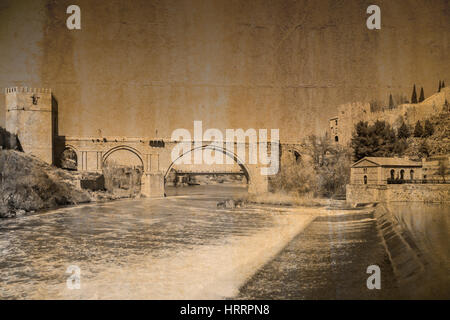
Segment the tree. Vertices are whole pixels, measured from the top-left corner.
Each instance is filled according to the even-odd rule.
[[[438,92],[437,90],[438,94],[441,90],[441,82],[439,79],[439,83]]]
[[[408,127],[405,123],[406,122],[402,122],[401,126],[398,129],[397,133],[397,137],[400,139],[406,139],[410,137],[410,131]]]
[[[391,156],[397,152],[394,151],[397,140],[396,134],[393,128],[385,121],[376,121],[373,125],[369,126],[367,122],[360,121],[356,124],[351,143],[354,153],[355,161],[367,156]]]
[[[425,158],[429,156],[429,148],[426,142],[426,140],[422,140],[422,142],[420,144],[418,149],[420,157],[422,158],[425,157]]]
[[[301,159],[300,163],[295,162],[291,164],[286,164],[281,167],[279,173],[270,180],[270,185],[273,190],[277,191],[294,192],[300,195],[311,193],[315,195],[326,196],[330,196],[334,194],[344,194],[346,184],[349,183],[351,160],[351,154],[349,149],[338,145],[332,144],[326,136],[320,137],[312,135],[303,140],[303,145],[304,151],[306,156]]]
[[[439,166],[437,170],[437,174],[443,178],[444,184],[446,181],[445,179],[447,174],[448,168],[447,161],[443,160],[440,160],[439,162]]]
[[[420,122],[421,121],[417,121],[417,122],[414,129],[414,137],[419,138],[423,136],[424,132],[424,130]]]
[[[434,128],[431,122],[427,119],[425,122],[424,129],[424,137],[430,137],[434,132]]]
[[[392,94],[390,94],[389,99],[389,109],[393,109],[394,107],[394,103],[393,99]]]
[[[424,95],[424,91],[422,86],[421,88],[419,100],[419,102],[421,102],[425,100]]]
[[[416,104],[417,102],[417,97],[415,83],[413,89],[411,100],[412,105],[413,104]]]
[[[395,155],[393,156],[399,155],[397,156],[402,156],[405,151],[408,147],[408,144],[406,139],[399,139],[395,141],[392,148],[392,152],[388,155],[390,156]]]

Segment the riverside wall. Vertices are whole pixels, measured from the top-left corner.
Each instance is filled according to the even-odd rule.
[[[346,186],[346,196],[347,202],[354,204],[358,203],[377,202],[410,201],[439,202],[450,201],[450,184],[403,184],[381,185],[372,185],[350,184]]]

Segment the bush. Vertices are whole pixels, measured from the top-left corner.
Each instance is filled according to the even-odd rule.
[[[279,192],[292,193],[299,195],[304,195],[310,193],[317,193],[317,182],[315,177],[315,173],[312,167],[306,167],[298,165],[292,164],[293,165],[282,166],[278,174],[274,178],[270,180],[271,191]]]
[[[415,126],[414,133],[414,137],[415,137],[419,138],[423,136],[424,133],[423,128],[420,122],[421,121],[417,121],[416,125]]]
[[[409,138],[411,134],[410,133],[409,127],[407,126],[405,122],[402,122],[401,126],[399,128],[397,133],[397,137],[400,139],[405,139]]]
[[[424,128],[424,132],[423,136],[425,137],[429,137],[433,135],[434,131],[434,129],[433,125],[430,120],[427,119],[425,122]]]
[[[6,208],[11,212],[19,210],[31,211],[52,208],[63,205],[76,204],[90,201],[90,195],[76,187],[75,178],[70,174],[60,169],[57,169],[34,157],[16,151],[4,150],[0,152],[0,206],[3,212]]]
[[[271,180],[271,191],[288,193],[292,193],[298,196],[321,196],[330,197],[334,195],[338,195],[345,194],[345,186],[349,181],[351,158],[351,153],[346,149],[337,145],[330,144],[328,137],[322,137],[310,136],[304,142],[306,153],[300,162],[295,162],[288,164],[282,164],[278,175]]]
[[[14,150],[23,151],[18,138],[16,134],[12,134],[2,127],[0,127],[0,149],[9,149]]]

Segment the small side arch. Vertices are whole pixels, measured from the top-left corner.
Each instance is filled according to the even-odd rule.
[[[59,167],[63,169],[70,170],[78,170],[79,153],[76,147],[72,145],[68,144],[67,144],[59,155],[58,162],[59,160]]]

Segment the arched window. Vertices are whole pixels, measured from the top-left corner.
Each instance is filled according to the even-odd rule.
[[[77,170],[78,168],[78,162],[77,155],[74,149],[68,147],[64,149],[64,150],[61,154],[59,159],[61,168],[69,170]]]
[[[394,180],[395,178],[395,170],[393,169],[391,170],[390,171],[390,176],[391,180]]]
[[[367,175],[364,175],[364,184],[367,184]]]
[[[296,151],[294,151],[294,154],[296,163],[301,163],[301,161],[302,159],[300,154]]]
[[[402,169],[400,172],[400,179],[403,180],[404,180],[404,175],[405,171]]]
[[[339,140],[338,136],[335,136],[335,142],[338,142]]]
[[[413,180],[414,180],[414,170],[410,170],[410,179]]]

